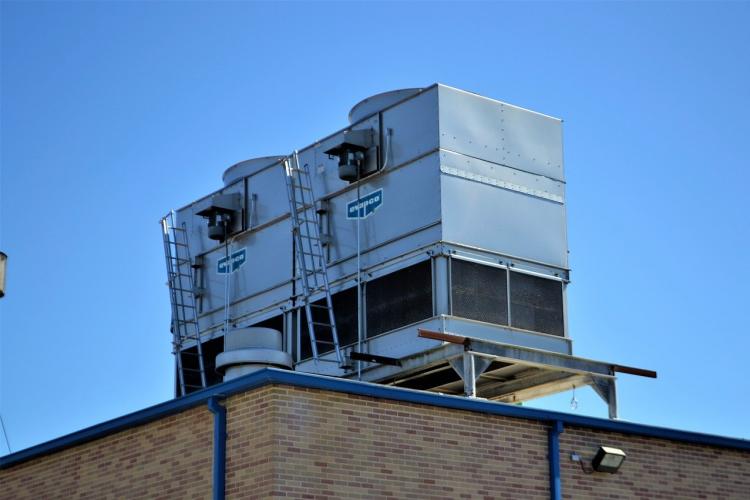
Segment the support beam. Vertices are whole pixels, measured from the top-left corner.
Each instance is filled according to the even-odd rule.
[[[435,315],[451,315],[449,280],[449,261],[446,256],[440,255],[433,258],[435,278],[434,282],[435,292]]]
[[[588,384],[589,377],[554,371],[544,371],[540,370],[533,374],[503,383],[493,383],[481,386],[481,390],[484,397],[504,401],[516,402],[529,400],[565,390],[574,386],[584,386]]]

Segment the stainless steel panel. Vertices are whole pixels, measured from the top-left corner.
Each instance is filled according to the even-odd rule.
[[[556,267],[567,268],[567,243],[564,206],[559,203],[530,196],[517,192],[443,174],[441,183],[443,212],[443,240],[455,242],[537,261]]]
[[[439,95],[440,147],[448,150],[559,180],[564,180],[562,150],[562,124],[560,120],[515,106],[449,87],[439,85]]]
[[[389,128],[392,130],[390,141],[384,139],[383,151],[388,150],[387,166],[398,166],[428,153],[438,148],[439,144],[438,129],[438,87],[434,87],[382,113],[383,121],[383,133],[385,138]]]
[[[262,225],[282,215],[288,214],[289,210],[284,175],[284,170],[280,163],[261,171],[249,177],[247,181],[248,189],[248,197],[255,195],[257,196],[255,203],[255,214],[252,214],[252,220],[253,226]]]
[[[564,182],[556,180],[540,175],[529,173],[487,161],[448,151],[441,151],[440,156],[442,173],[486,184],[495,186],[548,200],[564,203],[565,197],[565,186]]]
[[[232,318],[259,310],[286,299],[291,295],[292,243],[289,218],[278,223],[258,231],[243,234],[231,241],[228,248],[230,254],[244,248],[246,252],[245,262],[239,269],[230,274],[219,274],[217,269],[218,261],[226,256],[223,245],[206,254],[201,271],[202,277],[202,285],[207,290],[199,302],[202,307],[202,314],[211,313],[211,318],[203,322],[212,325],[223,322],[224,313],[226,280],[228,275],[231,300],[232,304],[265,291],[265,301],[252,300],[252,309],[246,303],[239,306],[232,305],[229,312]],[[275,293],[268,293],[271,288],[283,288]]]
[[[440,191],[438,163],[438,155],[436,153],[410,164],[382,175],[377,175],[367,179],[360,187],[360,197],[382,189],[382,203],[372,215],[359,220],[360,232],[360,246],[363,250],[371,248],[398,237],[405,237],[399,255],[417,248],[408,242],[408,235],[416,230],[440,220]],[[357,253],[357,219],[347,219],[347,204],[357,199],[357,190],[349,190],[331,199],[329,216],[332,241],[330,253],[331,262]],[[373,255],[364,255],[363,260],[363,268],[379,263]]]
[[[440,240],[441,234],[439,223],[395,239],[391,242],[370,250],[363,254],[362,262],[368,264],[363,266],[363,270],[367,272],[374,266],[378,266],[378,271],[373,275],[381,275],[399,268],[402,256],[420,248],[425,248]],[[354,276],[356,272],[356,260],[354,254],[346,259],[335,263],[329,267],[329,276],[334,280]]]

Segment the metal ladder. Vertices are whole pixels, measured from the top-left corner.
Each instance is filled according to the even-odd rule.
[[[327,361],[319,358],[319,346],[324,346],[325,351],[334,349],[337,363],[343,367],[344,361],[340,347],[328,278],[325,255],[319,229],[319,221],[308,165],[300,166],[297,151],[284,160],[285,175],[299,275],[302,288],[302,295],[313,357],[315,361]],[[311,297],[321,292],[324,296],[324,304],[311,303]],[[328,333],[331,337],[324,339],[316,333]],[[314,316],[313,311],[319,311]]]
[[[188,233],[184,222],[181,227],[175,225],[176,214],[172,211],[161,220],[169,288],[172,313],[173,354],[176,358],[179,386],[182,397],[192,391],[202,389],[207,386],[203,353],[198,322],[198,312],[195,297],[192,264],[188,243]],[[197,368],[184,366],[183,356],[197,358]],[[196,351],[182,350],[187,341],[196,341]],[[195,383],[197,373],[201,384]]]

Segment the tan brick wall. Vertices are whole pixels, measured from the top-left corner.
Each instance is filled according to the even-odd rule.
[[[108,498],[206,498],[211,492],[211,468],[212,416],[204,405],[154,422],[119,432],[97,440],[34,459],[0,471],[0,499]]]
[[[342,498],[548,498],[547,432],[544,425],[535,422],[356,396],[338,393],[284,387],[278,389],[281,395],[277,418],[279,425],[274,434],[279,446],[274,455],[276,484],[275,492],[280,496],[303,498],[337,497]]]
[[[750,499],[750,453],[734,450],[676,442],[667,440],[599,431],[585,428],[567,428],[560,438],[562,487],[564,498],[583,499],[621,498],[626,499],[683,499],[698,498],[710,499],[723,498]],[[622,449],[627,455],[626,461],[616,474],[584,472],[578,463],[570,461],[570,453],[575,452],[584,457],[586,471],[590,471],[590,462],[600,445],[607,445]]]
[[[231,499],[280,497],[307,498],[548,498],[547,425],[539,422],[286,386],[270,386],[230,397],[226,402],[228,417],[226,496]],[[204,405],[173,416],[26,462],[0,472],[0,498],[211,498],[211,477],[213,417]],[[750,453],[580,428],[566,428],[560,439],[563,496],[576,499],[629,498],[750,498]],[[590,460],[601,443],[624,449],[629,456],[619,474],[586,474],[568,457],[573,451]]]
[[[226,498],[268,498],[273,491],[275,479],[274,471],[279,465],[274,461],[279,440],[278,408],[283,405],[284,390],[270,385],[261,389],[232,396],[226,401],[227,419]]]

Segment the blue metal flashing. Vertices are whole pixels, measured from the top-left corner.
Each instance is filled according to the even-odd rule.
[[[556,420],[552,424],[548,432],[549,477],[550,485],[550,496],[551,500],[562,500],[562,495],[560,464],[560,459],[559,436],[564,430],[563,424],[560,420]]]
[[[0,469],[9,467],[19,463],[146,423],[204,404],[212,397],[226,397],[267,385],[277,384],[324,390],[391,400],[546,422],[559,421],[565,425],[672,440],[682,442],[750,451],[750,440],[713,435],[563,413],[459,396],[453,396],[330,377],[269,368],[220,384],[105,422],[5,456],[0,457]]]
[[[214,415],[213,457],[213,465],[212,469],[213,481],[213,500],[225,500],[225,494],[226,446],[226,408],[220,404],[217,396],[212,396],[208,398],[207,405],[209,409]]]

